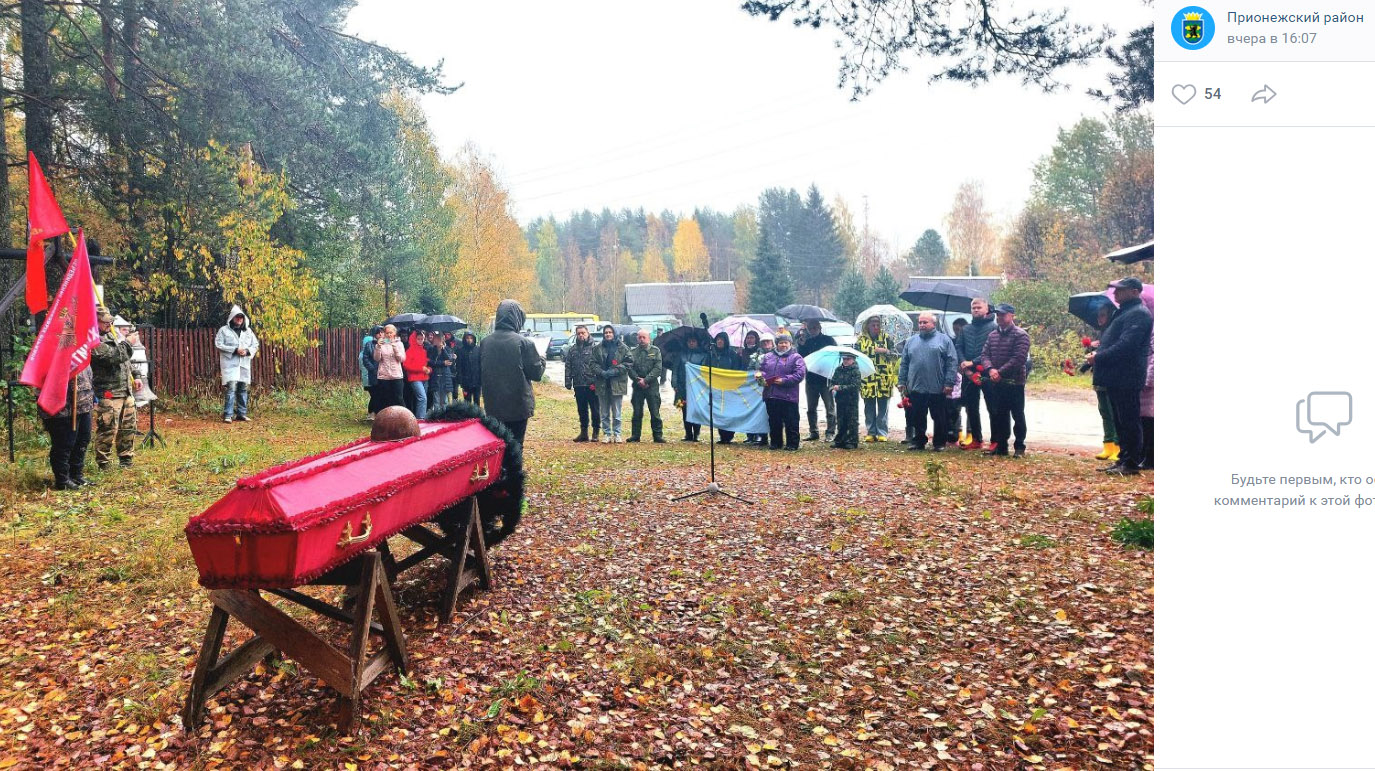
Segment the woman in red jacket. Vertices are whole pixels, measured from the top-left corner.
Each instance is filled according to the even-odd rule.
[[[418,419],[424,419],[427,411],[427,391],[430,368],[428,364],[429,356],[425,346],[423,333],[413,331],[410,335],[405,358],[402,365],[406,378],[406,405]]]

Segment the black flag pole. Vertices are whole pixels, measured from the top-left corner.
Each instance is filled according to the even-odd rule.
[[[706,494],[725,496],[744,503],[752,505],[754,502],[723,490],[715,478],[715,458],[716,432],[714,426],[714,370],[716,366],[716,348],[714,341],[709,345],[708,354],[708,405],[709,427],[709,481],[707,487],[690,493],[675,497],[672,501],[678,501]],[[705,331],[708,327],[708,320],[705,313],[700,313],[700,320]]]

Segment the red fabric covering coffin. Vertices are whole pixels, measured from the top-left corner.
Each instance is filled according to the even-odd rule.
[[[239,481],[232,491],[188,523],[185,531],[200,573],[200,583],[207,588],[286,588],[300,585],[349,560],[410,525],[425,521],[499,479],[505,443],[475,420],[454,423],[420,423],[420,436],[393,442],[373,442],[364,438],[325,453],[275,467]]]

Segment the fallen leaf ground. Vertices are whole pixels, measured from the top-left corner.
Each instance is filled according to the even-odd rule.
[[[669,501],[706,483],[706,445],[597,445],[569,443],[576,421],[567,391],[543,385],[527,451],[532,475],[529,513],[515,536],[493,551],[496,588],[461,600],[457,623],[437,629],[435,566],[406,574],[396,587],[413,664],[409,677],[384,675],[365,694],[366,714],[355,737],[334,731],[335,700],[322,684],[287,661],[259,668],[211,700],[207,722],[191,736],[181,732],[179,712],[209,610],[180,529],[241,475],[363,435],[359,394],[338,386],[260,400],[253,423],[233,425],[173,412],[165,449],[141,453],[133,471],[99,476],[99,487],[62,495],[42,490],[46,458],[31,441],[0,475],[6,589],[0,613],[0,768],[100,767],[183,768],[341,768],[478,766],[899,768],[1149,768],[1153,750],[1153,569],[1151,553],[1125,549],[1108,538],[1111,527],[1153,491],[1151,478],[1105,479],[1090,459],[1046,448],[1021,461],[902,452],[898,444],[868,444],[846,453],[813,442],[797,453],[720,447],[717,476],[726,489],[757,501],[752,507],[723,498]]]

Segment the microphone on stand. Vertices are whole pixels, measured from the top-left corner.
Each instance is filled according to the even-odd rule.
[[[698,315],[699,317],[703,328],[706,329],[709,327],[707,315],[704,311]]]

